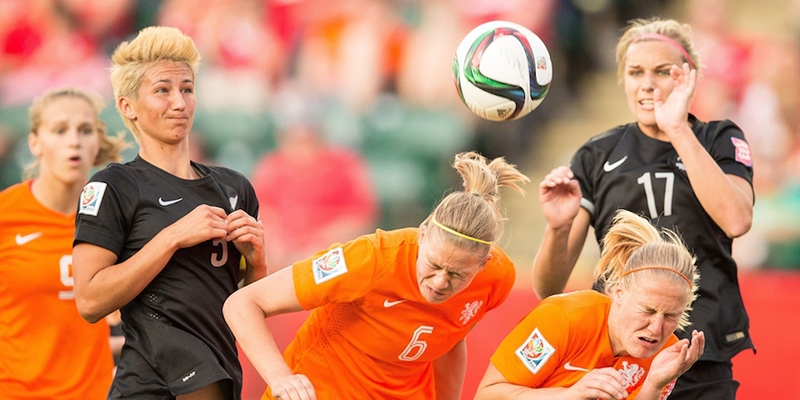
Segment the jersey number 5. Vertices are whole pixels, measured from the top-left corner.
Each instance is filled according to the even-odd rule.
[[[420,326],[415,331],[410,342],[402,353],[397,357],[402,361],[413,361],[419,358],[425,351],[428,343],[418,338],[423,334],[431,334],[433,331],[433,327],[429,326]]]
[[[664,216],[668,216],[672,215],[672,210],[674,183],[674,173],[670,172],[656,172],[654,175],[656,179],[665,179],[664,201],[663,208],[664,212]],[[655,197],[653,189],[653,184],[650,171],[637,178],[637,183],[643,185],[645,191],[649,213],[651,218],[655,219],[659,215],[657,211]]]
[[[220,267],[226,264],[228,257],[228,249],[227,242],[221,239],[212,239],[212,245],[216,246],[220,246],[222,250],[221,253],[211,253],[211,262],[212,266],[216,267]]]

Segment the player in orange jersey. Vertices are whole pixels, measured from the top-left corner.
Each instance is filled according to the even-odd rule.
[[[527,399],[551,398],[578,399],[663,399],[668,396],[676,379],[693,365],[703,352],[706,338],[702,332],[692,331],[691,347],[689,339],[678,340],[673,331],[689,325],[688,310],[697,293],[699,277],[693,258],[678,235],[666,229],[663,236],[645,219],[627,211],[619,211],[611,228],[604,239],[603,252],[595,270],[596,279],[604,283],[605,294],[587,290],[548,297],[539,304],[504,340],[495,353],[477,392],[476,399],[512,398]]]
[[[0,207],[7,211],[0,213],[0,395],[3,399],[100,399],[106,396],[113,375],[113,362],[109,344],[109,326],[105,323],[90,325],[79,314],[74,300],[72,270],[72,244],[78,199],[90,169],[116,159],[124,144],[121,135],[114,139],[107,137],[104,123],[97,118],[103,106],[99,97],[77,89],[66,88],[51,91],[34,100],[29,110],[31,120],[28,142],[36,161],[26,169],[25,176],[30,178],[0,192]]]
[[[465,374],[466,351],[465,338],[470,329],[490,310],[500,305],[511,291],[515,277],[514,263],[494,243],[501,233],[503,218],[498,208],[500,185],[522,191],[517,184],[529,180],[501,157],[490,161],[475,152],[456,155],[454,165],[462,177],[465,190],[449,193],[419,227],[385,231],[359,237],[343,245],[337,244],[235,293],[226,302],[223,311],[227,321],[254,366],[269,385],[264,397],[268,399],[459,399]],[[282,357],[263,317],[302,310],[314,309]]]

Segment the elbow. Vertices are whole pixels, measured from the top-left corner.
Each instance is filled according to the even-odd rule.
[[[751,229],[752,225],[752,210],[748,215],[744,217],[740,216],[732,221],[723,228],[723,230],[728,237],[732,239],[740,237],[747,233]]]
[[[88,322],[93,324],[103,319],[108,313],[102,310],[97,302],[89,301],[81,297],[76,296],[76,304],[79,314]]]

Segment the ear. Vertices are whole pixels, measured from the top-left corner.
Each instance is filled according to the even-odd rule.
[[[611,291],[610,295],[611,295],[612,302],[619,304],[622,302],[622,298],[624,297],[625,293],[625,291],[619,283],[617,283]]]
[[[490,253],[488,253],[484,259],[484,260],[481,266],[480,265],[480,269],[483,269],[493,257],[494,256]]]
[[[36,158],[40,157],[42,153],[41,145],[37,134],[30,132],[28,136],[28,143],[30,151]]]
[[[117,100],[118,108],[123,116],[128,119],[132,121],[136,120],[136,114],[131,101],[125,97],[121,97]]]

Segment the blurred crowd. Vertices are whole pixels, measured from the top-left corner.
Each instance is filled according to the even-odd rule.
[[[108,103],[103,116],[111,131],[125,129],[114,110],[107,61],[115,46],[149,24],[175,26],[193,37],[203,57],[198,79],[195,123],[197,160],[225,165],[252,177],[257,165],[288,141],[292,111],[286,108],[296,93],[313,112],[299,111],[305,126],[312,129],[326,146],[348,149],[366,162],[380,211],[371,224],[389,229],[419,220],[443,188],[456,183],[447,162],[456,151],[476,149],[488,157],[503,156],[527,169],[536,167],[531,150],[550,120],[562,117],[579,99],[587,75],[605,71],[613,76],[613,61],[605,59],[626,20],[659,14],[676,17],[692,24],[706,64],[692,110],[701,120],[729,118],[741,126],[752,146],[755,169],[756,206],[753,231],[737,242],[737,257],[744,266],[800,267],[800,0],[765,1],[792,15],[793,26],[776,26],[774,34],[738,28],[731,13],[735,6],[750,2],[729,0],[641,1],[627,0],[109,0],[0,0],[0,188],[18,182],[26,159],[27,108],[32,98],[55,86],[77,86],[101,93]],[[549,48],[557,70],[548,98],[535,113],[517,121],[499,124],[479,120],[462,105],[454,90],[451,59],[461,38],[478,23],[499,19],[520,23],[539,35]],[[315,162],[325,164],[325,152]]]

